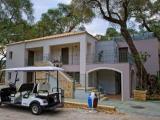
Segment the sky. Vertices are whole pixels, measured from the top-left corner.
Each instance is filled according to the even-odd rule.
[[[33,4],[34,13],[35,19],[35,21],[38,21],[40,18],[42,13],[48,12],[46,11],[49,9],[56,8],[58,3],[63,3],[68,4],[72,1],[70,0],[31,0]],[[95,18],[91,23],[87,24],[85,24],[86,30],[86,31],[93,35],[99,34],[103,34],[101,35],[105,34],[106,30],[109,25],[108,22],[99,17]]]

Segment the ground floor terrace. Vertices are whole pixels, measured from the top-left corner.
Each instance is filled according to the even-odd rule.
[[[133,120],[137,119],[136,118],[136,116],[141,115],[146,117],[145,120],[147,120],[147,118],[151,117],[157,117],[158,120],[160,117],[160,106],[159,108],[160,104],[160,101],[157,101],[153,100],[155,101],[150,100],[146,101],[145,102],[132,100],[132,99],[128,101],[123,101],[112,99],[113,100],[100,101],[99,100],[98,105],[100,105],[104,106],[102,105],[106,106],[104,105],[110,106],[114,106],[119,113],[124,114],[129,114],[134,116]],[[65,99],[65,101],[74,102],[72,103],[77,103],[86,104],[87,100],[73,99]],[[151,119],[152,120],[154,118],[151,118]],[[141,120],[143,118],[139,119]],[[124,120],[126,120],[125,118]],[[127,120],[129,120],[128,118]]]
[[[78,71],[79,67],[79,66],[68,67],[66,66],[64,67],[67,72],[75,81],[75,83],[77,83],[81,85],[77,87],[80,87],[81,93],[82,93],[82,89],[86,91],[90,90],[93,88],[95,88],[99,92],[112,99],[127,100],[128,100],[131,98],[132,98],[133,91],[138,83],[136,77],[136,71],[133,66],[129,64],[124,63],[122,64],[95,64],[87,65],[86,70],[86,72],[82,72]],[[79,94],[79,96],[83,96],[84,94]],[[71,70],[76,70],[75,72]],[[78,92],[75,93],[78,94]]]
[[[133,91],[136,87],[137,82],[134,68],[132,65],[123,63],[125,64],[113,64],[107,65],[103,64],[95,65],[88,65],[87,72],[87,87],[95,87],[102,93],[106,95],[111,97],[112,98],[116,98],[116,99],[120,98],[122,100],[129,100],[132,96]]]

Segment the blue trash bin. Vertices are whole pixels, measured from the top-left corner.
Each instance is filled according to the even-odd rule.
[[[92,99],[90,95],[88,97],[88,107],[91,108],[92,108]]]

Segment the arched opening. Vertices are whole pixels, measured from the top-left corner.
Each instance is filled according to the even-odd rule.
[[[99,92],[110,99],[116,99],[121,100],[122,86],[122,72],[118,70],[114,69],[106,68],[98,68],[100,69],[95,69],[88,72],[88,87],[92,87],[96,88]]]

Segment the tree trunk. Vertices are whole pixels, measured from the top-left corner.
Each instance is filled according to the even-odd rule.
[[[125,40],[127,43],[130,49],[134,59],[136,66],[138,70],[139,75],[138,78],[139,76],[139,80],[142,75],[143,74],[143,79],[145,79],[147,75],[147,72],[143,64],[140,60],[137,60],[137,57],[139,57],[139,54],[133,42],[132,38],[127,29],[127,25],[121,25],[121,33],[124,38],[125,38]],[[141,73],[141,68],[142,70],[142,74]]]

